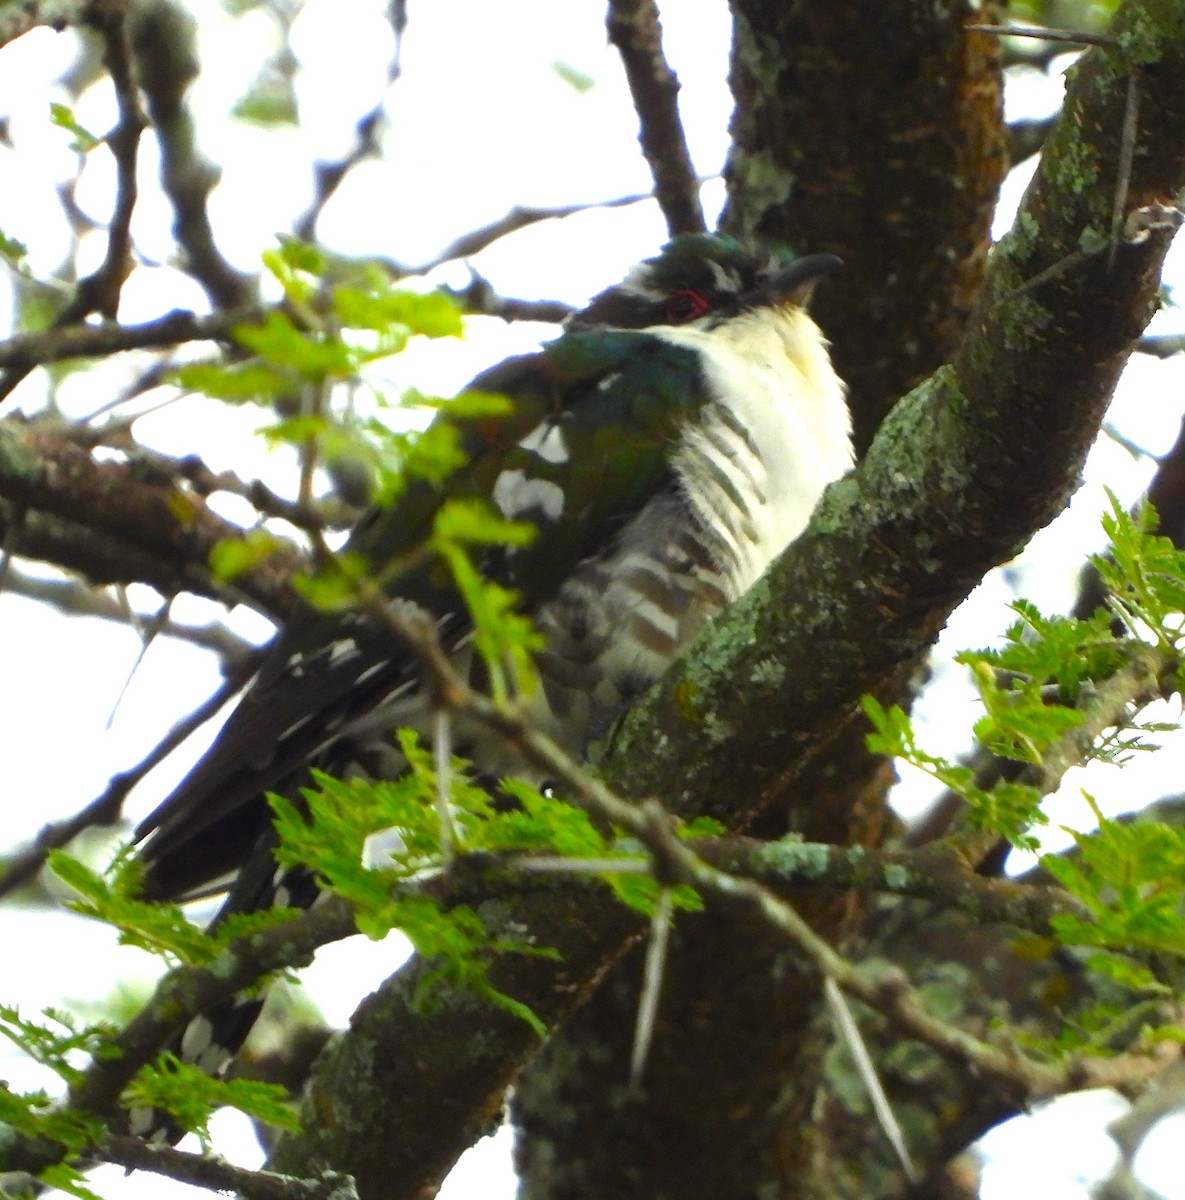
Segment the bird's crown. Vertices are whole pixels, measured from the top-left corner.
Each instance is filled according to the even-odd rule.
[[[832,255],[797,256],[791,251],[739,240],[726,234],[683,234],[669,241],[659,254],[635,266],[624,281],[600,293],[566,322],[569,331],[602,327],[638,329],[661,325],[695,325],[708,328],[750,309],[775,303],[805,303],[815,282],[840,264]]]

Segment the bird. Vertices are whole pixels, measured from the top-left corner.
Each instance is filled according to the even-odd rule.
[[[569,318],[559,336],[534,353],[513,357],[477,375],[469,389],[508,398],[504,414],[453,417],[467,462],[445,481],[412,480],[392,507],[373,509],[362,518],[346,543],[382,581],[384,566],[422,545],[443,502],[460,497],[482,499],[507,519],[530,522],[538,531],[529,545],[490,547],[477,562],[484,576],[512,589],[543,639],[534,656],[540,684],[527,706],[528,719],[578,759],[711,620],[746,591],[804,528],[825,487],[845,474],[853,462],[849,409],[823,333],[806,309],[814,288],[842,264],[833,254],[796,254],[723,234],[680,234]],[[326,612],[305,603],[279,631],[253,681],[203,758],[137,829],[145,898],[177,901],[227,888],[221,915],[316,900],[316,879],[276,870],[268,791],[298,799],[314,768],[341,777],[395,778],[406,768],[394,731],[407,727],[430,739],[435,705],[415,653],[370,611]],[[441,647],[465,677],[478,678],[471,618],[447,573],[422,562],[391,576],[391,599],[412,603],[433,620]],[[225,1064],[255,1017],[252,1007],[223,1011],[221,1032],[206,1019],[187,1030],[186,1056],[215,1071]],[[468,730],[456,745],[482,781],[524,771],[524,764],[492,735]]]

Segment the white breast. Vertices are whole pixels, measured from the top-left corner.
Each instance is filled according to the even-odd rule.
[[[801,308],[758,311],[711,332],[689,329],[663,330],[663,337],[693,345],[702,353],[707,382],[713,396],[700,421],[689,428],[673,460],[691,507],[708,529],[720,530],[732,552],[725,564],[734,597],[747,589],[805,526],[826,485],[842,476],[852,465],[850,421],[842,384],[832,368],[821,331]]]

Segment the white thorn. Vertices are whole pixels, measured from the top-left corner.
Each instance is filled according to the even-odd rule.
[[[859,1077],[868,1095],[878,1122],[897,1156],[910,1183],[919,1183],[919,1177],[910,1157],[902,1132],[878,1077],[873,1063],[846,999],[833,978],[824,979],[824,996],[838,1034],[851,1055]]]
[[[650,934],[644,970],[643,985],[635,1027],[630,1074],[630,1093],[636,1097],[639,1093],[653,1037],[668,950],[673,906],[669,887],[660,891],[651,920]]]
[[[450,804],[451,788],[451,736],[450,713],[442,707],[435,712],[433,727],[433,745],[436,788],[435,802],[439,824],[439,837],[442,856],[447,861],[452,859],[456,852],[456,833]]]

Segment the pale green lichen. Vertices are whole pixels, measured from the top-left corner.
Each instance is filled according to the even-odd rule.
[[[756,853],[755,857],[758,864],[786,877],[815,879],[825,875],[829,867],[830,855],[827,847],[804,842],[798,836],[789,836],[761,847]]]
[[[739,10],[734,10],[733,31],[734,35],[733,50],[734,61],[743,67],[760,95],[767,96],[776,96],[783,65],[783,50],[776,38],[755,29]]]
[[[785,681],[785,668],[783,663],[776,659],[771,658],[760,661],[752,670],[750,676],[752,682],[772,690],[780,688]]]
[[[903,892],[908,885],[910,878],[910,873],[906,867],[891,864],[885,867],[883,874],[886,886],[891,890],[897,892]]]
[[[1130,64],[1148,65],[1159,61],[1174,43],[1179,45],[1185,38],[1185,9],[1178,0],[1145,0],[1144,4],[1129,9],[1128,26],[1118,32],[1117,41],[1125,60]]]
[[[790,199],[796,179],[795,174],[780,164],[772,154],[764,152],[754,153],[735,150],[729,160],[730,172],[734,180],[733,193],[745,196],[746,207],[751,211],[763,211],[785,204]]]
[[[1043,169],[1048,180],[1060,191],[1071,197],[1078,198],[1100,195],[1100,164],[1097,151],[1078,136],[1077,132],[1066,127],[1063,136],[1059,137],[1043,158]]]

